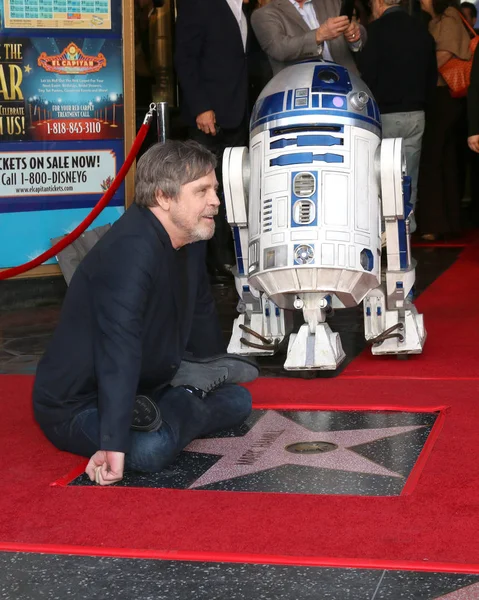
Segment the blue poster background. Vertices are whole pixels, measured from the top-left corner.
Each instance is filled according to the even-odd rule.
[[[0,39],[2,44],[25,42],[25,54],[20,65],[24,76],[21,86],[23,97],[22,102],[6,102],[5,93],[0,99],[0,104],[16,108],[24,103],[25,131],[11,136],[6,129],[0,139],[0,155],[24,156],[26,160],[43,152],[46,156],[76,154],[113,155],[116,161],[116,173],[124,163],[124,147],[122,115],[116,97],[123,97],[123,64],[121,0],[112,0],[112,30],[5,29],[2,16],[3,0],[0,0]],[[91,184],[88,193],[83,194],[76,183],[74,193],[53,195],[34,193],[30,195],[11,193],[12,185],[3,186],[0,180],[0,264],[0,268],[16,266],[32,259],[51,247],[50,239],[69,233],[84,219],[102,196],[102,191],[92,193]],[[45,88],[45,72],[37,64],[39,53],[44,52],[48,55],[60,54],[73,41],[85,54],[96,56],[101,52],[108,57],[108,63],[103,72],[73,76],[72,80],[83,81],[102,79],[107,93],[99,95],[94,92],[78,94],[74,88],[64,89],[57,95],[58,88]],[[102,131],[95,137],[77,125],[70,125],[76,119],[63,119],[63,130],[53,129],[48,123],[62,123],[61,109],[74,104],[92,105],[88,118],[102,122]],[[125,189],[123,184],[109,205],[90,227],[112,223],[124,213]],[[109,129],[115,121],[115,114],[119,129]],[[55,111],[51,105],[54,101],[61,107]],[[50,77],[61,82],[61,76],[54,74]],[[115,105],[116,114],[112,109],[112,98]],[[28,64],[33,70],[24,69]],[[49,263],[57,262],[53,258]]]

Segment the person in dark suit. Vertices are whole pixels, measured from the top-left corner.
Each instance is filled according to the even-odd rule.
[[[417,186],[426,108],[432,103],[437,81],[437,68],[434,39],[420,20],[409,15],[403,8],[400,0],[372,0],[372,9],[375,20],[368,26],[368,42],[360,55],[359,62],[362,78],[371,90],[379,106],[381,117],[383,138],[402,138],[408,174],[411,178],[411,204],[415,207],[417,195]],[[409,219],[411,233],[417,229],[413,212]]]
[[[249,100],[248,105],[249,112],[250,114],[258,97],[265,86],[273,76],[271,66],[268,57],[261,47],[251,25],[251,20],[252,16],[261,6],[261,0],[248,0],[248,2],[244,2],[244,11],[246,15],[248,24],[248,65],[249,87]]]
[[[181,92],[180,101],[182,116],[188,126],[188,135],[214,152],[218,159],[217,178],[221,185],[222,176],[221,167],[222,157],[225,147],[246,146],[248,138],[248,92],[247,43],[247,21],[242,9],[242,0],[210,0],[206,3],[201,0],[178,0],[175,33],[175,65]],[[235,263],[231,232],[226,220],[224,202],[222,202],[217,220],[217,227],[210,262],[220,269],[222,265]]]
[[[251,361],[223,353],[225,348],[205,270],[203,241],[212,237],[219,201],[216,194],[215,157],[198,143],[170,141],[153,146],[139,160],[136,178],[135,202],[88,253],[75,272],[65,298],[59,322],[50,344],[38,367],[33,392],[34,415],[47,438],[60,449],[91,458],[86,470],[91,479],[105,485],[119,481],[125,468],[149,472],[161,471],[193,438],[243,422],[251,410],[251,395],[246,389],[233,384],[256,378],[259,369]]]

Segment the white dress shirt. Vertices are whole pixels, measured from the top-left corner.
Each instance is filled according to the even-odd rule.
[[[320,25],[318,21],[314,7],[311,0],[306,0],[302,8],[299,5],[296,0],[290,0],[291,3],[302,17],[305,22],[311,30],[319,29]],[[325,40],[322,45],[322,49],[318,45],[318,55],[322,55],[323,59],[334,62],[327,43]]]
[[[244,49],[246,50],[247,30],[247,23],[246,18],[242,10],[243,0],[227,0],[227,2],[240,28],[241,35]]]

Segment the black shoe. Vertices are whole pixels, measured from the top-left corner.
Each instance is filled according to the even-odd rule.
[[[146,432],[157,431],[160,427],[162,423],[161,415],[158,407],[154,401],[149,397],[145,395],[136,395],[131,427],[132,430]]]
[[[171,382],[172,387],[185,386],[193,386],[205,392],[210,392],[222,385],[226,383],[231,383],[236,384],[250,382],[257,378],[259,374],[259,368],[256,362],[249,358],[233,354],[223,354],[215,356],[201,359],[193,357],[184,358],[181,363],[178,371]]]

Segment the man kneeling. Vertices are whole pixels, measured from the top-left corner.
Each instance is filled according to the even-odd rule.
[[[253,380],[259,374],[256,365],[247,359],[226,354],[205,267],[205,244],[200,242],[212,238],[218,205],[215,156],[195,142],[169,141],[151,148],[138,160],[135,202],[91,250],[76,270],[65,298],[59,322],[50,344],[38,367],[33,394],[34,415],[46,436],[57,448],[91,458],[85,471],[92,481],[106,485],[122,480],[124,468],[147,472],[159,472],[194,438],[241,423],[251,412],[251,395],[246,389],[235,384]]]

